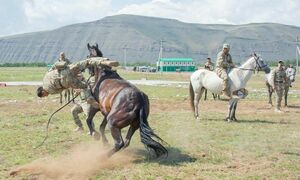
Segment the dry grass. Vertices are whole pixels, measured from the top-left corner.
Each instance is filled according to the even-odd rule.
[[[102,153],[107,151],[100,142],[96,142],[84,133],[80,134],[72,131],[75,127],[70,114],[70,107],[65,108],[55,116],[50,127],[50,136],[43,147],[34,149],[42,140],[45,134],[45,127],[48,116],[59,106],[57,97],[49,97],[45,99],[38,99],[34,94],[35,87],[13,87],[1,88],[0,101],[1,114],[0,119],[0,176],[4,179],[9,178],[9,172],[18,168],[26,171],[12,178],[19,179],[42,178],[63,179],[173,179],[300,179],[300,123],[299,119],[300,109],[300,99],[297,93],[290,96],[289,107],[285,108],[286,113],[280,114],[274,113],[273,109],[268,105],[266,96],[262,93],[251,91],[248,98],[239,102],[237,112],[238,123],[228,123],[224,121],[227,111],[227,102],[209,100],[200,102],[201,116],[200,122],[195,120],[190,109],[187,88],[138,86],[150,96],[151,112],[149,119],[149,123],[156,133],[168,143],[169,157],[163,160],[147,160],[148,155],[140,141],[137,131],[129,148],[120,153],[111,160],[103,160]],[[249,82],[249,89],[260,89],[262,82],[259,75]],[[98,126],[102,117],[98,114],[94,122]],[[113,143],[108,129],[107,134],[111,147]],[[300,83],[296,82],[293,89],[300,90]]]

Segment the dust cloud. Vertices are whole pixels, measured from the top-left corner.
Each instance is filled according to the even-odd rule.
[[[40,159],[12,170],[9,174],[14,177],[21,173],[29,176],[30,177],[34,176],[35,179],[88,179],[93,176],[100,172],[104,169],[112,169],[117,167],[128,166],[134,162],[138,157],[132,152],[124,150],[117,153],[110,158],[107,158],[107,153],[109,149],[102,146],[97,142],[91,142],[78,145],[72,148],[68,151],[56,158],[51,157]]]

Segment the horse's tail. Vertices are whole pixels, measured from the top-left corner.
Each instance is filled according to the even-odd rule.
[[[163,155],[168,156],[168,152],[167,150],[159,141],[164,142],[159,136],[155,134],[149,125],[147,120],[147,116],[148,116],[146,112],[148,107],[146,106],[149,106],[149,102],[148,98],[145,94],[141,93],[141,96],[143,104],[139,112],[140,132],[141,141],[145,146],[147,150],[153,150],[155,153],[157,158]],[[159,140],[157,141],[153,139],[153,137],[157,139]]]
[[[193,112],[195,112],[194,99],[194,92],[193,87],[191,82],[190,81],[189,88],[190,100],[190,104],[192,108]]]

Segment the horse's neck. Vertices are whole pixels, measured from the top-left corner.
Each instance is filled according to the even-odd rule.
[[[245,86],[247,82],[248,82],[252,75],[255,68],[256,63],[254,58],[253,57],[249,59],[243,64],[243,65],[238,68],[235,68],[231,71],[229,75],[233,83],[239,81],[240,86]],[[236,88],[241,88],[239,87],[238,87]]]

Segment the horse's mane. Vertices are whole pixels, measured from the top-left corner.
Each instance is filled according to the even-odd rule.
[[[100,85],[104,80],[109,79],[116,79],[123,80],[123,78],[121,78],[121,77],[116,71],[109,68],[107,68],[99,69],[98,67],[97,71],[98,71],[97,77],[98,76],[96,80],[97,81],[96,84],[95,84],[92,92],[93,94],[94,95],[99,93],[99,89]],[[99,101],[98,97],[94,96],[98,102],[98,99]]]

